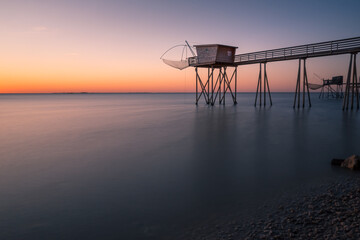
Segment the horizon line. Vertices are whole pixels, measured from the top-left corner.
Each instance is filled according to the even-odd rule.
[[[18,95],[23,94],[23,95],[27,94],[31,95],[29,94],[196,94],[196,92],[29,92],[27,93],[0,93],[0,95]],[[293,93],[293,91],[275,91],[271,93]],[[256,93],[256,91],[252,91],[254,92],[237,92],[237,94],[246,93]]]

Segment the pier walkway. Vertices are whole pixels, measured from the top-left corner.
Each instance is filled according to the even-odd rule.
[[[245,65],[259,63],[265,63],[270,62],[291,60],[308,58],[329,56],[333,55],[337,55],[351,53],[355,53],[360,52],[360,37],[354,37],[356,38],[351,38],[325,42],[310,44],[296,46],[255,52],[248,53],[235,55],[234,63],[232,65],[238,66],[239,65]],[[190,66],[200,66],[197,62],[197,57],[190,57],[189,62]]]
[[[345,54],[349,53],[360,52],[360,37],[355,37],[357,38],[353,38],[317,43],[297,46],[263,51],[241,54],[235,56],[234,65],[245,65],[249,64],[271,62],[278,61],[291,60],[305,58],[321,57],[325,56]]]

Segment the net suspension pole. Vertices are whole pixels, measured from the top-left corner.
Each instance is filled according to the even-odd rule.
[[[195,56],[195,54],[187,41],[186,39],[185,41],[186,45],[187,45],[191,52],[193,56],[194,58]]]

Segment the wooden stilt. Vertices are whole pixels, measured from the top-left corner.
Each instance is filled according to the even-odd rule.
[[[259,72],[257,87],[255,100],[255,104],[254,105],[256,106],[258,98],[259,98],[259,106],[262,106],[262,97],[264,106],[266,106],[266,92],[268,92],[270,103],[270,105],[272,105],[272,101],[271,96],[268,79],[267,74],[266,66],[266,62],[262,63],[260,63],[260,67]],[[264,72],[265,73],[262,73],[262,66],[263,64]]]
[[[299,58],[299,64],[298,73],[296,85],[295,94],[293,108],[295,108],[296,103],[298,96],[298,91],[300,80],[300,71],[301,61]]]
[[[261,81],[261,64],[260,62],[260,67],[258,81],[256,95],[255,102],[254,106],[255,105],[256,107],[257,101],[259,90],[259,85]],[[260,93],[261,95],[261,92]]]
[[[259,104],[261,107],[262,103],[262,81],[261,80],[262,76],[261,71],[262,73],[261,62],[260,65],[260,70],[259,79],[260,89],[259,96],[260,102]]]
[[[221,97],[221,91],[222,77],[222,70],[220,67],[219,72],[220,70],[219,74],[220,78],[219,76],[219,90],[218,88],[219,94],[219,104],[221,104],[222,100],[221,99],[222,95]]]
[[[211,105],[214,105],[214,95],[213,97],[214,93],[214,89],[213,80],[214,71],[214,67],[212,67],[212,71],[211,86]]]
[[[198,70],[196,66],[195,70],[196,74],[196,106],[198,103]]]
[[[306,68],[306,62],[304,59],[304,71],[305,81],[307,82],[305,82],[307,89],[308,103],[309,101],[309,107],[311,107],[311,101],[309,89],[308,80]]]
[[[298,108],[300,108],[300,97],[301,81],[301,59],[299,59],[299,70],[298,83],[299,87],[298,85]]]
[[[264,74],[265,76],[264,77],[266,80],[268,92],[270,103],[271,107],[272,106],[272,102],[270,90],[269,85],[267,74],[266,67],[266,62],[264,65]]]
[[[351,91],[352,89],[351,93],[352,91],[351,98],[351,111],[353,108],[354,99],[355,91],[355,85],[356,77],[355,79],[356,64],[355,55],[353,55],[354,60],[353,61],[354,63],[353,64],[352,79],[352,86]]]
[[[357,68],[356,59],[357,53],[355,53],[354,56],[354,68],[355,66],[354,71],[355,85],[356,91],[357,105],[357,109],[359,109],[359,85],[358,80],[359,82],[357,75]]]
[[[305,58],[303,59],[299,59],[299,63],[297,79],[295,93],[293,108],[295,108],[296,104],[296,100],[297,102],[297,107],[300,108],[301,90],[301,60],[303,60],[303,67],[302,86],[302,92],[303,90],[302,99],[302,106],[304,109],[305,105],[305,95],[307,90],[308,101],[309,103],[309,107],[311,107],[311,102],[309,89],[308,82],[306,67],[306,60]]]
[[[264,65],[264,72],[263,76],[264,74],[263,79],[264,77],[263,81],[264,93],[263,91],[264,97],[264,106],[266,106],[266,76],[265,78],[266,74],[266,63],[262,64]]]
[[[235,99],[234,104],[237,104],[237,65],[235,68],[235,73],[236,71],[235,76]]]
[[[346,84],[345,88],[345,92],[343,104],[343,110],[348,109],[349,101],[349,94],[350,86],[351,72],[352,64],[353,54],[350,55],[350,60],[348,72]]]
[[[210,77],[210,68],[208,68],[208,83],[207,88],[208,86],[207,97],[208,95],[207,99],[208,98],[207,104],[210,104],[209,98],[210,100],[210,94],[209,96],[210,92],[209,89],[210,91],[210,83],[209,85]]]
[[[304,59],[303,62],[303,102],[302,106],[304,109],[305,105],[305,74],[306,70],[305,69],[305,65],[306,59]]]
[[[226,77],[225,79],[226,73],[226,69],[224,66],[223,71],[223,85],[222,89],[223,89],[222,99],[222,103],[225,104],[226,88],[225,90],[226,82]]]

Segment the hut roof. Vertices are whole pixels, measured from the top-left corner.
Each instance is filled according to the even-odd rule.
[[[239,48],[237,47],[228,45],[218,44],[203,44],[199,45],[194,45],[194,47],[205,47],[220,46],[224,47]]]

